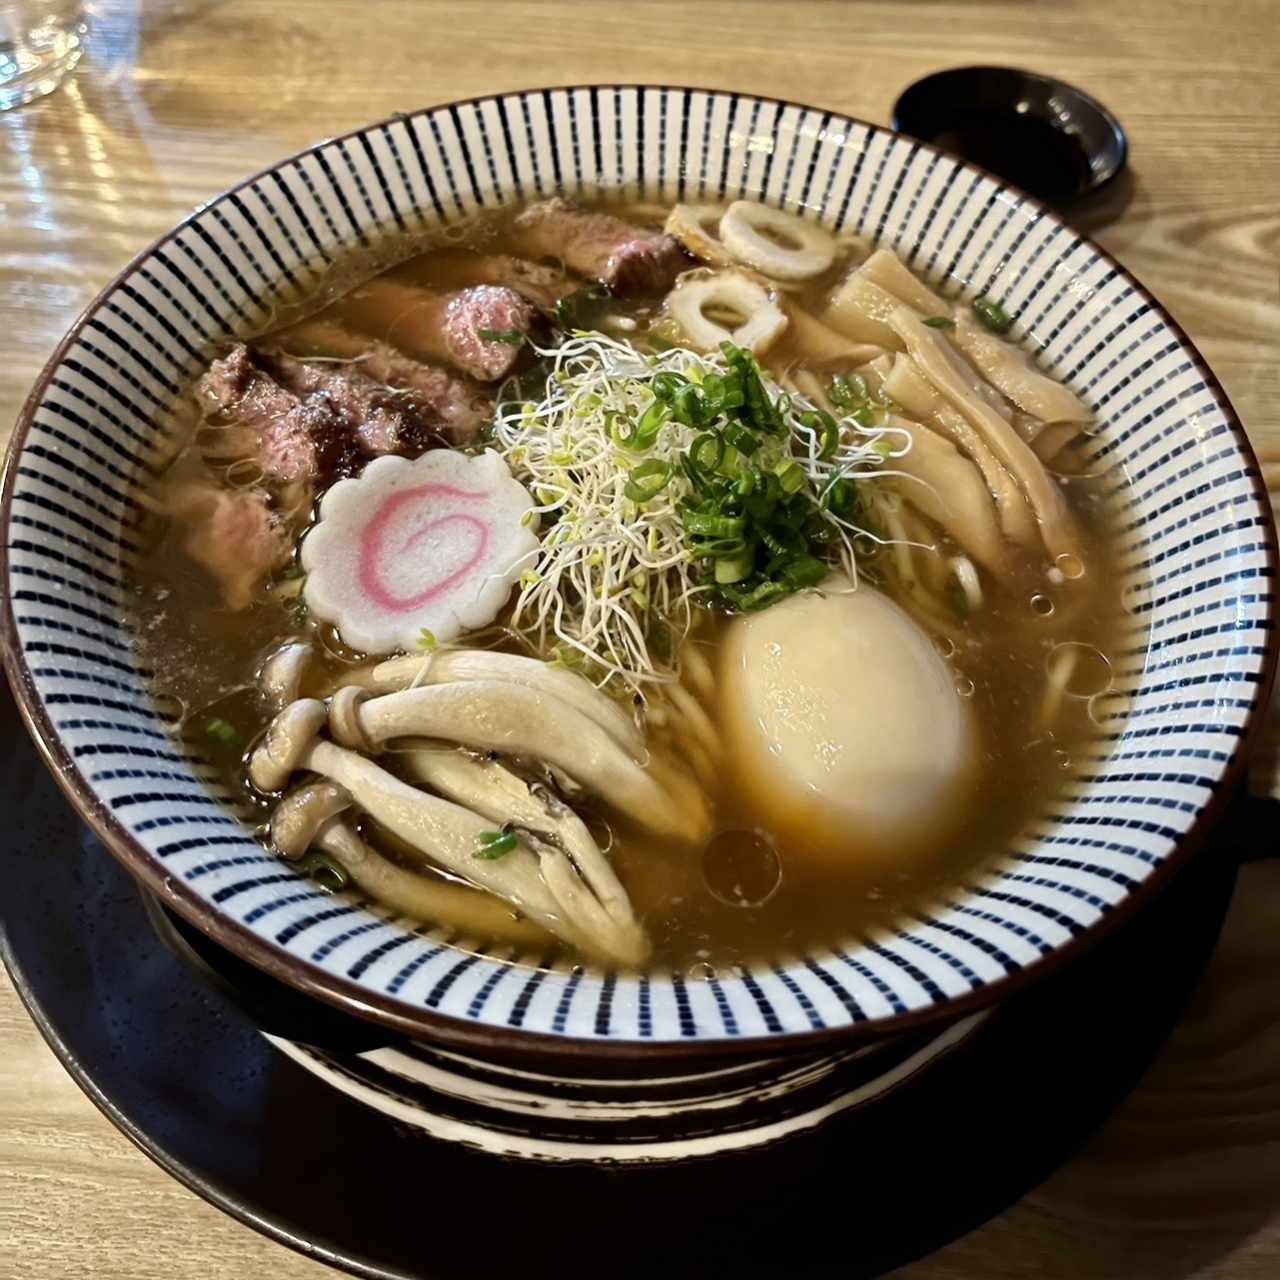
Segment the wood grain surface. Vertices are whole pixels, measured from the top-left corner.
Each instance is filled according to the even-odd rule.
[[[413,3],[397,0],[105,0],[89,7],[95,24],[91,53],[58,94],[0,119],[0,437],[6,436],[28,387],[69,322],[125,261],[197,203],[298,147],[397,111],[494,90],[594,81],[670,82],[762,92],[884,122],[899,89],[931,69],[978,62],[1013,64],[1061,76],[1096,94],[1123,120],[1132,141],[1132,169],[1103,204],[1078,220],[1163,299],[1218,372],[1261,453],[1272,489],[1280,488],[1280,130],[1280,5],[1273,0],[957,0],[953,3],[572,3]],[[942,1252],[899,1273],[906,1280],[1276,1280],[1280,1268],[1280,862],[1245,869],[1219,953],[1189,1013],[1143,1084],[1081,1155],[1010,1212]],[[299,1280],[331,1273],[220,1215],[148,1162],[77,1092],[0,976],[0,1280],[246,1280]]]

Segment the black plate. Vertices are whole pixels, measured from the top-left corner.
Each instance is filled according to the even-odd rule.
[[[934,1250],[1003,1210],[1066,1159],[1132,1087],[1170,1030],[1212,951],[1235,879],[1234,859],[1210,847],[1129,925],[1069,969],[1011,1001],[965,1046],[870,1109],[846,1112],[816,1132],[767,1151],[724,1160],[626,1171],[504,1162],[409,1132],[328,1089],[273,1050],[229,1000],[197,981],[151,930],[133,881],[75,821],[24,737],[6,695],[0,708],[0,788],[12,835],[0,851],[3,923],[0,952],[37,1025],[78,1084],[122,1131],[162,1166],[220,1208],[282,1242],[361,1276],[404,1278],[555,1274],[559,1280],[700,1275],[709,1268],[744,1275],[829,1276],[835,1255],[845,1277],[875,1276]]]

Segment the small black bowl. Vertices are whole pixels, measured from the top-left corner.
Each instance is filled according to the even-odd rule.
[[[983,167],[1033,195],[1051,203],[1066,203],[1099,190],[1125,167],[1128,147],[1125,132],[1114,116],[1096,100],[1065,82],[1017,69],[993,67],[963,67],[936,73],[911,84],[896,101],[890,123],[895,130],[925,141]]]

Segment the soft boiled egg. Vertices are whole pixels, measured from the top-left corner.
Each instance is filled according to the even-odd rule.
[[[817,592],[796,595],[762,612],[737,618],[728,626],[721,682],[723,718],[737,786],[762,824],[826,856],[894,856],[922,850],[957,818],[975,758],[976,738],[970,704],[957,692],[955,675],[929,638],[903,609],[875,589],[835,575]]]

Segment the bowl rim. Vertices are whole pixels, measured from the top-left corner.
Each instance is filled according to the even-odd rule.
[[[407,1006],[275,947],[199,897],[185,881],[173,880],[99,798],[61,741],[45,708],[21,647],[9,581],[8,535],[19,457],[56,369],[105,298],[144,261],[186,229],[208,209],[286,165],[379,127],[455,108],[542,92],[659,91],[747,98],[789,109],[817,111],[880,135],[896,138],[986,178],[1052,223],[1064,221],[1050,206],[986,169],[921,140],[840,112],[754,92],[686,85],[599,82],[517,88],[452,100],[394,114],[297,149],[201,202],[163,234],[135,254],[89,301],[47,360],[21,408],[0,467],[0,635],[0,654],[21,718],[42,759],[79,817],[138,881],[212,939],[280,981],[344,1011],[410,1037],[418,1036],[464,1050],[512,1053],[543,1062],[605,1060],[616,1063],[677,1062],[834,1049],[936,1025],[985,1009],[1059,970],[1129,920],[1199,850],[1230,801],[1244,770],[1248,751],[1260,729],[1280,661],[1276,598],[1268,600],[1264,622],[1267,638],[1260,679],[1238,735],[1238,747],[1184,835],[1153,871],[1082,932],[1017,970],[976,989],[900,1013],[807,1032],[680,1039],[592,1039],[468,1021],[424,1006],[409,1016]],[[1263,527],[1268,575],[1274,580],[1280,565],[1276,523],[1255,450],[1224,388],[1183,327],[1144,284],[1105,247],[1067,227],[1135,289],[1171,333],[1216,400],[1248,470],[1253,498],[1267,519]]]

